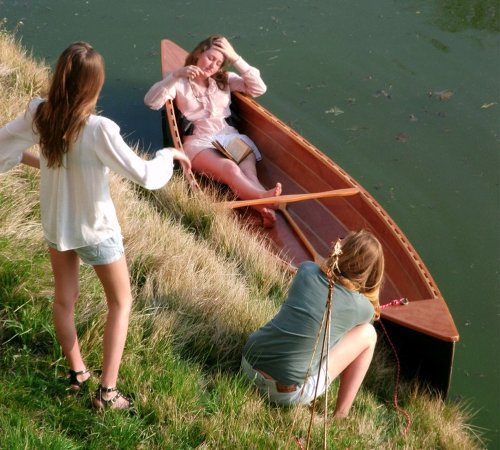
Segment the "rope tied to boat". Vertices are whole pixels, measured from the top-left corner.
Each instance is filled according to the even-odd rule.
[[[405,306],[409,304],[409,302],[408,298],[404,297],[397,299],[395,299],[385,304],[380,306],[380,309],[386,309],[393,306]]]

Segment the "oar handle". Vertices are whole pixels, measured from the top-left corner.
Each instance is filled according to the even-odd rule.
[[[279,204],[296,202],[314,199],[334,197],[344,197],[359,194],[360,190],[357,188],[346,188],[334,190],[313,193],[297,194],[292,194],[267,197],[258,199],[222,202],[221,204],[226,207],[233,208],[231,209],[249,206],[255,206],[269,204]]]

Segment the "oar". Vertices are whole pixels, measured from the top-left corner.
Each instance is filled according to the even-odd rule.
[[[334,197],[342,197],[355,195],[360,192],[358,188],[346,188],[344,189],[340,189],[313,193],[299,194],[292,194],[267,197],[258,199],[222,202],[221,205],[231,208],[237,208],[249,206],[255,206],[269,204],[284,204],[314,199]]]
[[[307,238],[297,223],[290,214],[287,209],[287,204],[281,203],[278,208],[281,212],[293,230],[312,257],[314,262],[318,263],[322,262],[324,258],[316,251],[314,247],[311,243]]]

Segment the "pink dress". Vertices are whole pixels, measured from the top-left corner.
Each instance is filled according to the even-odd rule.
[[[206,90],[201,88],[186,77],[175,78],[171,73],[162,80],[153,85],[146,95],[144,100],[146,105],[153,109],[159,109],[164,106],[167,99],[175,99],[177,107],[194,126],[193,134],[185,137],[183,144],[187,156],[192,160],[204,149],[213,148],[211,142],[215,139],[219,140],[223,145],[237,135],[248,143],[254,151],[257,161],[261,159],[260,153],[255,145],[247,136],[239,134],[237,129],[229,125],[224,118],[231,116],[230,105],[232,91],[239,91],[254,97],[261,95],[266,91],[266,86],[260,76],[259,70],[251,66],[240,57],[233,65],[239,73],[228,72],[228,83],[225,89],[221,90],[212,78],[208,79],[209,85]]]

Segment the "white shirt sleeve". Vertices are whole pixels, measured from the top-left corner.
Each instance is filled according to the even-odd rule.
[[[165,185],[170,179],[173,173],[173,157],[170,149],[165,148],[156,152],[156,156],[150,160],[144,160],[135,153],[121,137],[119,126],[107,118],[101,118],[99,125],[96,129],[95,134],[97,155],[104,165],[108,167],[114,172],[150,190],[158,189]]]
[[[30,118],[27,113],[24,113],[0,129],[0,173],[6,172],[21,162],[22,153],[34,144],[33,137],[31,116]]]
[[[167,99],[169,98],[173,99],[176,95],[176,91],[175,86],[177,79],[172,73],[168,73],[164,79],[154,84],[145,95],[144,99],[145,105],[154,110],[158,110],[164,106]]]
[[[239,76],[233,72],[228,72],[228,80],[231,91],[237,91],[245,93],[253,97],[258,97],[266,92],[267,88],[260,75],[260,71],[256,68],[251,66],[240,56],[232,65],[238,70]]]

